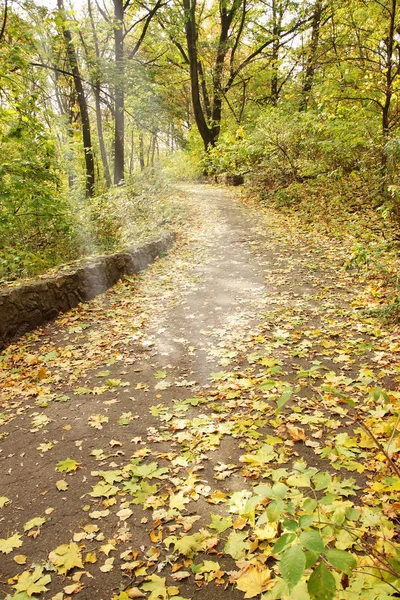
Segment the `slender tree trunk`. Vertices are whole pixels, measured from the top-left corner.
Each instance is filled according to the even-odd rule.
[[[102,162],[104,176],[107,188],[110,188],[112,184],[111,174],[110,173],[107,154],[104,140],[102,120],[101,104],[100,93],[100,88],[97,82],[93,87],[95,99],[96,119],[97,130],[99,142],[100,151]]]
[[[129,169],[129,174],[132,175],[134,166],[134,130],[132,127],[131,132],[130,150]]]
[[[213,82],[213,99],[211,128],[212,138],[212,147],[216,144],[220,133],[222,110],[223,95],[222,86],[222,81],[225,58],[228,50],[228,44],[229,30],[234,14],[233,6],[230,11],[227,9],[226,0],[222,0],[220,4],[220,32]]]
[[[141,171],[143,171],[145,167],[144,150],[144,143],[143,138],[143,134],[140,130],[139,137],[139,159],[140,167]]]
[[[321,19],[323,10],[322,0],[316,0],[313,14],[312,23],[311,39],[307,58],[305,75],[304,80],[299,108],[299,111],[306,111],[309,105],[310,95],[313,85],[316,66],[316,57],[319,43]]]
[[[206,150],[215,145],[215,140],[211,131],[207,124],[200,97],[199,65],[197,47],[198,33],[196,23],[196,0],[183,0],[185,12],[185,30],[188,53],[191,85],[191,93],[194,117],[200,134],[202,138],[205,149]]]
[[[124,77],[125,73],[124,64],[124,33],[123,29],[124,9],[122,0],[114,0],[114,40],[115,62],[115,86],[114,90],[115,96],[115,110],[114,133],[114,184],[118,185],[122,183],[124,179],[124,107],[125,100],[124,89]]]
[[[71,32],[66,24],[65,10],[63,0],[57,0],[57,4],[63,21],[62,29],[66,47],[69,62],[73,77],[74,84],[76,92],[80,115],[82,131],[86,171],[86,195],[91,197],[94,193],[95,181],[95,172],[90,123],[88,111],[88,106],[79,67]]]
[[[151,167],[154,167],[154,160],[156,148],[157,138],[157,134],[154,134],[152,138],[151,157]]]
[[[279,68],[278,64],[279,58],[279,53],[281,42],[281,32],[282,15],[277,4],[278,0],[273,0],[272,9],[273,18],[272,29],[273,38],[271,62],[272,73],[271,78],[271,102],[273,106],[277,106],[279,94]]]
[[[390,132],[390,112],[393,93],[393,82],[396,76],[396,67],[393,56],[395,41],[394,37],[396,33],[396,20],[397,0],[391,0],[389,12],[389,28],[387,36],[383,41],[385,48],[385,53],[386,59],[383,72],[385,77],[384,100],[382,108],[382,138],[381,161],[381,180],[382,178],[381,188],[383,197],[388,197],[388,187],[390,183],[390,176],[388,166],[388,159],[387,144],[389,140]],[[396,200],[394,208],[396,215],[396,220],[400,225],[400,205]]]
[[[95,99],[96,119],[97,131],[99,142],[100,152],[102,161],[104,176],[107,188],[111,186],[112,182],[109,167],[107,154],[105,146],[103,130],[101,107],[101,96],[100,98],[101,83],[99,75],[99,70],[100,56],[99,45],[96,30],[93,18],[91,0],[88,0],[88,10],[91,26],[96,58],[97,63],[96,66],[96,71],[93,88]]]

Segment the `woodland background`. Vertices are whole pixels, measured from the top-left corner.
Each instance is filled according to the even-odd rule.
[[[384,317],[397,318],[400,306],[397,267],[400,220],[400,139],[399,135],[400,17],[397,0],[181,0],[86,0],[74,6],[63,0],[54,0],[54,6],[23,0],[4,0],[0,12],[0,280],[4,282],[38,274],[67,261],[142,240],[179,219],[171,185],[175,180],[208,177],[221,173],[245,175],[247,196],[278,209],[284,218],[296,219],[300,227],[311,227],[325,236],[349,237],[354,241],[346,266],[362,268],[377,281],[375,294],[385,296]]]

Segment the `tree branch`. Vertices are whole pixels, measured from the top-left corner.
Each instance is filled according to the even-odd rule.
[[[4,13],[2,25],[0,32],[0,43],[5,33],[6,26],[8,13],[8,0],[5,0]]]

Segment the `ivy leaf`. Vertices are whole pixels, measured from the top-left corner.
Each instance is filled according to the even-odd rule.
[[[318,554],[322,553],[324,550],[324,544],[321,535],[316,531],[303,531],[299,537],[301,543],[306,549]]]
[[[72,459],[68,458],[66,459],[58,462],[57,465],[57,471],[60,472],[71,472],[77,470],[80,463]]]
[[[336,584],[335,579],[324,563],[322,561],[312,574],[308,582],[308,591],[311,597],[317,600],[333,600],[336,590]]]
[[[18,577],[18,581],[13,587],[19,592],[26,593],[29,597],[35,594],[39,594],[43,592],[46,592],[48,588],[46,586],[51,580],[51,576],[47,574],[48,575],[43,575],[43,569],[44,568],[40,567],[35,569],[32,573],[29,571],[25,571]]]
[[[69,544],[64,544],[57,547],[54,551],[50,552],[49,556],[49,560],[55,565],[59,574],[66,574],[70,570],[75,567],[83,568],[82,558],[81,553],[78,546],[74,541]]]
[[[353,569],[357,567],[357,562],[355,558],[349,553],[343,550],[335,549],[328,549],[326,552],[326,559],[332,566],[340,571],[350,575]]]
[[[8,554],[14,550],[15,549],[21,547],[23,543],[21,539],[21,535],[16,533],[12,536],[8,538],[6,538],[0,539],[0,552],[5,553],[3,554]]]
[[[306,563],[306,558],[305,554],[299,545],[297,544],[283,552],[280,561],[280,568],[282,576],[288,585],[290,591],[291,591],[300,580],[304,572]]]

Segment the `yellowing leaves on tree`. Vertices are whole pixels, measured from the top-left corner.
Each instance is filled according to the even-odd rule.
[[[71,542],[71,543],[58,546],[54,551],[50,552],[49,559],[56,567],[59,574],[67,574],[69,570],[73,569],[75,567],[83,568],[82,556],[79,547],[75,542]]]

